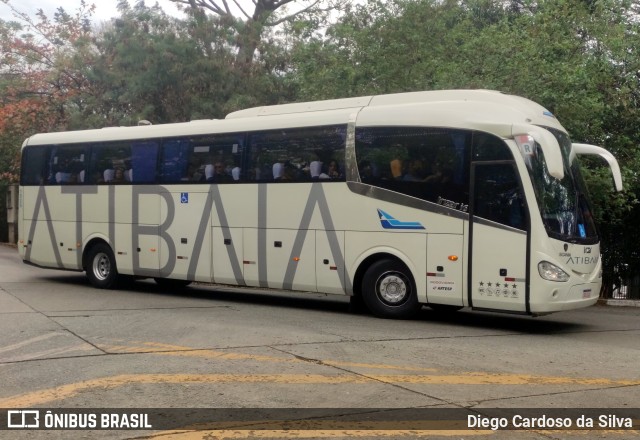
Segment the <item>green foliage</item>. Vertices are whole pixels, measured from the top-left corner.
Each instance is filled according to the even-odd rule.
[[[218,116],[222,114],[220,96],[229,96],[232,73],[228,67],[229,58],[227,51],[206,46],[211,41],[212,33],[204,36],[193,29],[193,22],[186,24],[166,15],[159,7],[147,7],[141,2],[132,7],[125,1],[119,3],[120,17],[111,21],[93,40],[95,48],[91,63],[84,63],[81,56],[78,65],[90,83],[90,92],[83,99],[88,100],[74,115],[72,126],[134,125],[138,120],[147,119],[155,123],[187,121],[193,118]]]
[[[93,52],[89,63],[81,54],[76,65],[88,79],[90,89],[72,116],[70,127],[81,128],[89,126],[132,125],[143,119],[158,123],[176,122],[207,118],[223,118],[228,112],[248,106],[277,101],[278,97],[286,95],[283,78],[277,75],[280,54],[274,42],[264,41],[260,46],[262,56],[251,65],[240,68],[235,63],[234,34],[229,20],[193,11],[185,21],[166,15],[158,6],[148,7],[141,1],[130,7],[128,0],[121,0],[119,4],[120,16],[105,26],[93,39]]]
[[[20,146],[25,138],[40,131],[52,131],[64,128],[67,121],[66,109],[73,96],[82,93],[85,83],[80,72],[72,68],[70,61],[75,44],[84,39],[89,31],[87,18],[91,15],[93,9],[82,0],[78,11],[72,16],[59,7],[52,20],[45,16],[41,11],[33,18],[15,9],[8,0],[2,0],[11,10],[17,21],[6,22],[0,19],[0,182],[15,182],[18,178]]]

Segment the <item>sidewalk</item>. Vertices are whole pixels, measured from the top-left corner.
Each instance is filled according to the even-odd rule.
[[[615,299],[600,299],[598,304],[603,305],[613,306],[634,307],[640,307],[640,300]]]

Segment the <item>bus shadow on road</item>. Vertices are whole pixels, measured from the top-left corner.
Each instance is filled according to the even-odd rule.
[[[280,291],[272,289],[264,289],[256,287],[242,287],[214,284],[196,283],[183,287],[169,287],[157,284],[151,279],[141,279],[124,282],[119,289],[111,290],[100,290],[93,287],[84,275],[61,272],[53,276],[40,277],[41,281],[62,285],[73,285],[91,292],[103,292],[107,294],[142,294],[189,299],[206,300],[237,304],[249,304],[273,306],[289,308],[349,313],[349,298],[345,296],[310,292]]]
[[[567,319],[563,318],[563,313],[554,314],[543,317],[534,317],[523,315],[512,315],[501,313],[482,312],[466,309],[453,313],[442,313],[424,307],[421,314],[421,318],[432,323],[448,324],[473,328],[492,329],[517,333],[547,335],[589,331],[589,326],[579,322],[575,322],[575,318]]]
[[[301,292],[281,291],[251,287],[242,287],[202,283],[195,283],[185,287],[169,287],[158,285],[153,280],[145,279],[128,282],[119,289],[105,292],[131,293],[167,296],[227,303],[236,305],[247,304],[283,308],[327,312],[349,315],[356,315],[379,320],[361,307],[355,309],[350,306],[349,296],[331,295],[314,292]],[[475,311],[466,308],[456,312],[445,312],[424,307],[415,318],[401,321],[407,323],[428,322],[433,325],[463,327],[514,333],[547,335],[572,333],[590,331],[590,327],[578,320],[574,315],[580,311],[567,312],[537,317]],[[80,286],[95,291],[84,275],[65,273],[61,275],[42,277],[47,282]],[[390,320],[382,320],[386,322],[399,322]]]

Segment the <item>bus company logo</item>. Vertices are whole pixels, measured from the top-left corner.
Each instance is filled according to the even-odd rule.
[[[24,429],[39,428],[40,424],[40,414],[39,410],[9,410],[7,413],[7,428],[12,429]]]
[[[590,247],[585,247],[584,249],[584,253],[587,254],[591,254],[592,250],[592,248]]]
[[[392,216],[385,212],[379,209],[377,209],[378,214],[381,224],[384,229],[402,229],[417,230],[421,230],[425,229],[423,225],[419,222],[413,222],[401,221],[396,219]]]
[[[569,256],[566,262],[566,264],[584,265],[593,265],[597,263],[599,258],[599,256],[586,256],[582,257],[574,256]]]

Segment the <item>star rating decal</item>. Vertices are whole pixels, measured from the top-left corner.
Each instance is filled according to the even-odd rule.
[[[477,292],[482,296],[486,294],[489,296],[502,296],[506,298],[518,299],[520,295],[519,296],[518,284],[514,283],[510,286],[509,283],[493,282],[489,282],[479,281]]]

